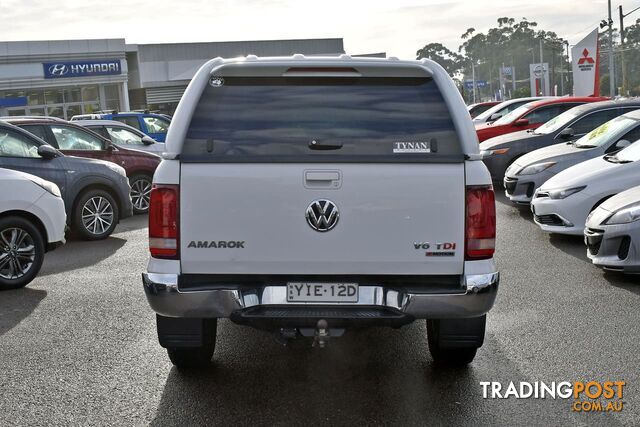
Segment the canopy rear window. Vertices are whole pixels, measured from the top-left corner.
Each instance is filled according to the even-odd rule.
[[[202,94],[190,124],[181,156],[182,161],[216,161],[225,162],[274,161],[291,162],[336,161],[461,161],[463,157],[460,143],[447,107],[437,86],[431,78],[325,77],[221,77],[213,78]]]

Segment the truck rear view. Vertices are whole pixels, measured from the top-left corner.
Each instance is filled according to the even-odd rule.
[[[430,351],[436,363],[469,364],[483,341],[486,316],[495,299],[499,279],[493,260],[495,241],[495,205],[490,176],[479,158],[477,139],[464,104],[446,73],[434,62],[339,58],[305,58],[298,55],[288,58],[215,59],[204,65],[190,84],[176,112],[167,139],[167,153],[154,178],[149,217],[150,261],[143,279],[148,300],[156,312],[160,344],[167,349],[172,362],[181,368],[209,364],[213,355],[218,317],[273,332],[285,339],[307,337],[320,348],[352,327],[381,326],[399,327],[426,318]]]

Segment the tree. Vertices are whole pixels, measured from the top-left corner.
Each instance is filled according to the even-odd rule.
[[[550,87],[560,83],[559,77],[560,69],[568,70],[568,58],[564,55],[563,40],[554,32],[539,30],[536,22],[523,18],[519,21],[510,17],[499,17],[497,21],[497,27],[491,28],[485,33],[479,32],[474,28],[468,28],[461,36],[461,43],[456,54],[439,43],[430,43],[418,52],[418,58],[427,57],[440,63],[451,75],[462,76],[466,80],[470,79],[472,72],[471,68],[474,63],[477,79],[488,81],[489,88],[481,91],[481,97],[492,97],[500,88],[500,71],[503,65],[512,67],[516,76],[516,92],[520,94],[529,90],[529,64],[540,62],[540,42],[542,41],[544,61],[550,63]],[[507,93],[513,90],[510,82],[505,88]],[[565,94],[569,91],[568,83],[565,87]]]
[[[420,59],[424,58],[432,60],[444,67],[452,77],[456,75],[459,72],[462,56],[450,50],[440,43],[431,43],[416,52],[417,59]]]

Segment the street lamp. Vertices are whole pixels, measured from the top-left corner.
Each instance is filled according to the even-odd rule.
[[[600,28],[603,29],[608,27],[609,45],[609,73],[610,93],[610,97],[614,98],[615,94],[615,72],[614,68],[613,45],[613,25],[611,5],[611,0],[608,0],[608,19],[606,20],[603,19],[600,24]]]

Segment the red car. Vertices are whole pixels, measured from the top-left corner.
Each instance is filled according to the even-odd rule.
[[[131,198],[133,203],[134,213],[144,213],[148,211],[150,194],[153,175],[162,158],[151,153],[119,147],[100,135],[81,126],[55,118],[31,118],[17,117],[6,121],[30,132],[67,155],[92,158],[108,161],[116,164],[124,168],[131,186]]]
[[[472,104],[467,107],[469,113],[472,119],[494,106],[501,103],[501,101],[486,101],[488,102],[483,102]]]
[[[521,106],[492,123],[475,125],[479,142],[498,136],[519,131],[536,128],[567,110],[579,105],[586,103],[608,100],[610,98],[602,97],[562,97],[531,102]]]

